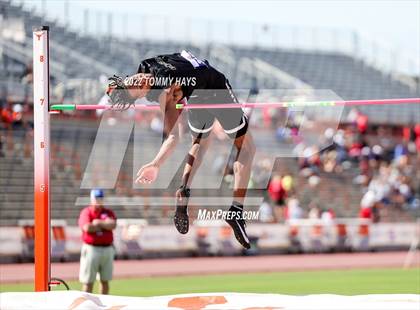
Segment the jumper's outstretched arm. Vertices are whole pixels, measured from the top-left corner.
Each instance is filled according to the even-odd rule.
[[[164,128],[163,133],[166,138],[154,159],[150,162],[140,168],[137,174],[136,183],[149,184],[155,181],[158,175],[160,167],[170,156],[173,152],[179,140],[179,133],[174,133],[173,129],[177,121],[181,111],[176,109],[176,104],[182,99],[182,92],[179,86],[173,85],[169,88],[164,90],[159,97],[159,101],[162,113],[164,114]]]

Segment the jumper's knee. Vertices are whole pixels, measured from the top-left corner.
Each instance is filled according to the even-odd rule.
[[[245,166],[244,164],[238,161],[235,161],[233,165],[233,168],[234,174],[240,174],[243,170]]]

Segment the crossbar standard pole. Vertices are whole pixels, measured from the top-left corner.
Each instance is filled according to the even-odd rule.
[[[35,280],[34,287],[35,291],[48,291],[51,273],[50,255],[51,251],[50,234],[51,234],[50,223],[50,173],[49,169],[50,151],[49,86],[49,29],[46,25],[41,28],[34,29],[33,34],[33,57],[34,103],[34,209],[35,251],[34,255],[35,265]]]
[[[420,104],[420,98],[401,98],[397,99],[382,99],[360,100],[322,101],[308,101],[272,102],[246,103],[221,103],[185,104],[177,104],[176,109],[214,109],[247,108],[280,108],[303,107],[323,107],[346,106],[380,105],[414,104]],[[51,105],[51,111],[64,111],[87,110],[111,110],[113,109],[111,105],[88,104],[87,105],[81,104],[66,104],[62,105]],[[131,108],[142,110],[153,110],[160,109],[159,105],[153,105],[137,104],[130,107]]]

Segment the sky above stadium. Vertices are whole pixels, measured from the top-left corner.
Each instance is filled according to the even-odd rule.
[[[166,16],[171,18],[172,24],[178,20],[180,25],[187,18],[203,21],[228,21],[240,24],[252,23],[274,25],[289,27],[294,26],[305,28],[316,27],[324,28],[351,29],[376,40],[392,49],[409,56],[418,59],[420,54],[420,0],[350,0],[330,0],[318,1],[312,0],[276,1],[151,1],[118,1],[70,0],[69,5],[70,23],[81,26],[83,22],[83,10],[90,9],[90,19],[94,24],[90,29],[95,30],[95,12],[102,12],[104,23],[109,12],[114,13],[113,26],[116,32],[130,32],[130,37],[134,34],[140,22],[135,15]],[[44,4],[48,14],[59,17],[63,17],[63,12],[66,1],[46,0],[43,4],[41,0],[27,0],[23,2],[40,10]],[[158,27],[152,29],[149,25],[148,32],[159,32]],[[127,20],[136,20],[137,24],[127,24]],[[242,30],[240,26],[235,28],[235,35]],[[123,22],[126,28],[120,28]],[[218,37],[216,32],[213,36]]]

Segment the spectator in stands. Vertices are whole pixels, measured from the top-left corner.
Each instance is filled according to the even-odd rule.
[[[299,219],[303,218],[303,211],[301,207],[300,208],[300,203],[298,199],[296,197],[292,197],[287,200],[287,205],[285,213],[285,216],[288,220],[293,219]]]
[[[97,273],[99,276],[100,284],[100,294],[109,294],[109,282],[112,278],[114,257],[113,236],[113,231],[116,226],[116,217],[113,211],[103,207],[104,192],[100,189],[92,189],[90,197],[90,205],[81,211],[79,219],[79,226],[82,230],[82,237],[83,243],[81,251],[79,280],[83,285],[83,291],[88,292],[92,292]]]
[[[372,209],[370,208],[365,208],[361,207],[359,213],[359,218],[362,219],[372,219]]]
[[[302,176],[309,177],[313,175],[318,175],[320,171],[321,166],[320,151],[318,147],[314,145],[313,146],[307,147],[303,150],[302,157],[298,159],[301,171],[300,172]]]
[[[369,192],[366,192],[362,199],[361,203],[361,207],[359,215],[360,218],[372,219],[371,220],[376,223],[379,222],[380,218],[379,210],[380,206],[380,204],[378,200],[377,194],[371,190],[367,191]]]
[[[335,217],[335,213],[333,209],[329,208],[327,209],[322,211],[321,216],[320,218],[326,223],[330,223]]]
[[[364,134],[367,132],[368,126],[368,116],[361,113],[360,112],[357,116],[356,120],[357,126],[357,130],[358,128],[359,133]]]
[[[361,155],[361,151],[365,145],[365,144],[362,138],[359,134],[351,132],[347,134],[348,140],[349,140],[348,155],[349,159],[354,162],[358,162],[358,160]]]
[[[314,202],[310,202],[308,206],[309,209],[308,216],[309,219],[317,219],[321,218],[321,211],[317,204]]]
[[[269,196],[273,206],[274,206],[273,211],[276,221],[280,221],[282,219],[283,215],[283,210],[282,210],[285,205],[285,200],[287,196],[287,192],[283,185],[282,179],[282,175],[277,174],[273,176],[269,182],[268,189],[268,194]]]
[[[397,144],[394,149],[394,159],[395,161],[399,161],[401,157],[404,157],[408,155],[408,151],[407,142],[404,141],[404,142]]]
[[[393,202],[397,204],[397,206],[401,206],[408,209],[416,209],[418,204],[412,189],[410,185],[410,180],[406,177],[405,176],[401,178],[401,183],[396,186],[395,189],[395,193],[393,198]]]

